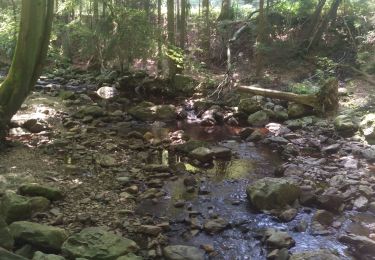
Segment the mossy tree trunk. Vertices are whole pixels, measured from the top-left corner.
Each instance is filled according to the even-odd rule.
[[[16,48],[11,67],[5,80],[0,87],[0,138],[4,138],[7,126],[13,116],[18,110],[34,86],[41,72],[43,63],[47,53],[53,17],[54,4],[54,0],[22,0],[22,5],[20,27]]]

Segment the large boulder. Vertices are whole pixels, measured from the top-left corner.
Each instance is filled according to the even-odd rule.
[[[71,258],[86,258],[90,260],[115,260],[121,256],[127,255],[128,253],[132,253],[138,250],[139,248],[135,242],[129,239],[118,236],[113,233],[104,230],[100,228],[92,227],[84,229],[79,233],[73,235],[66,240],[62,247],[63,254]]]
[[[269,116],[267,112],[265,111],[259,111],[252,114],[248,117],[247,121],[249,125],[258,127],[262,127],[269,123]]]
[[[289,101],[288,108],[288,117],[291,118],[296,118],[305,116],[310,113],[311,109],[308,106],[301,104],[290,102]]]
[[[293,254],[290,258],[290,260],[340,260],[340,258],[332,253],[328,250],[327,249],[323,249],[321,250],[307,251]]]
[[[375,254],[375,241],[369,238],[364,236],[360,236],[352,234],[347,234],[349,235],[343,235],[339,236],[338,240],[343,243],[347,244],[349,246],[349,250],[355,255],[362,258],[359,259],[367,260],[374,259],[373,257]]]
[[[40,224],[26,221],[13,222],[9,227],[10,231],[16,242],[21,243],[27,243],[32,245],[38,248],[49,250],[59,251],[63,243],[67,238],[67,233],[63,229],[55,227]]]
[[[27,258],[25,258],[19,255],[17,255],[0,247],[0,259],[3,260],[27,260]]]
[[[361,131],[369,144],[375,144],[375,113],[372,113],[365,115],[360,123],[360,127]]]
[[[179,93],[183,92],[182,93],[189,95],[193,94],[196,86],[198,85],[196,81],[192,77],[185,75],[180,74],[176,74],[173,79],[173,85],[174,89]]]
[[[167,260],[204,260],[204,251],[195,247],[190,246],[178,245],[172,245],[164,248],[163,252],[164,256]]]
[[[38,184],[34,183],[29,183],[31,184],[26,184],[22,185],[19,189],[19,193],[22,195],[31,196],[41,196],[46,198],[52,201],[59,200],[63,198],[63,194],[60,190],[56,188]]]
[[[13,236],[10,233],[10,232],[9,228],[4,220],[0,216],[0,247],[7,249],[9,249],[9,250],[13,248],[14,242]]]
[[[152,121],[156,120],[169,121],[175,120],[177,116],[176,108],[172,105],[156,105],[150,102],[145,102],[145,101],[138,104],[139,105],[133,107],[129,110],[129,114],[132,116],[136,119],[143,121]]]
[[[358,129],[358,125],[353,117],[349,115],[343,114],[345,115],[340,115],[335,118],[334,122],[334,126],[337,133],[342,136],[347,137],[352,136]]]
[[[261,110],[261,102],[259,102],[259,100],[252,98],[248,98],[244,99],[241,99],[239,104],[238,107],[238,111],[247,115],[249,115]]]
[[[32,211],[32,209],[29,198],[10,192],[6,192],[2,197],[0,203],[0,214],[8,224],[14,222],[14,221],[25,220],[31,217]]]
[[[35,253],[32,259],[33,260],[65,260],[65,258],[61,256],[52,254],[45,254],[39,251],[35,252]]]
[[[271,178],[267,177],[259,180],[255,182],[251,185],[247,187],[247,194],[250,201],[252,205],[256,208],[260,210],[264,210],[279,209],[284,207],[289,204],[292,204],[295,200],[299,198],[301,192],[298,186],[293,182],[289,180],[285,179]]]

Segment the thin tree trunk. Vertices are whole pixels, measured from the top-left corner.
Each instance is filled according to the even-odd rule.
[[[202,6],[204,18],[205,23],[203,33],[203,48],[206,52],[206,58],[209,58],[210,56],[210,34],[211,36],[210,29],[210,21],[209,17],[210,13],[210,1],[208,0],[203,0],[202,2]]]
[[[266,20],[264,12],[264,0],[260,0],[259,5],[258,25],[257,32],[258,30],[256,42],[255,59],[256,65],[256,69],[255,73],[257,78],[261,78],[262,76],[263,71],[264,67],[264,50],[263,52],[265,41],[266,43]]]
[[[319,2],[316,8],[314,13],[310,19],[308,19],[308,20],[302,28],[302,40],[305,40],[309,38],[313,33],[318,25],[319,22],[321,18],[321,14],[323,9],[326,2],[326,0],[319,0]]]
[[[313,36],[307,49],[308,52],[311,48],[312,48],[316,47],[319,43],[324,33],[327,29],[330,21],[337,18],[336,17],[338,8],[341,3],[342,0],[334,0],[327,15],[325,17],[320,25],[317,29]]]
[[[172,45],[176,44],[175,43],[175,34],[174,11],[174,0],[167,0],[167,22],[168,38],[168,42]]]
[[[162,6],[162,0],[158,0],[157,3],[157,10],[158,28],[158,61],[157,65],[158,75],[162,70],[162,30],[163,24],[161,8]]]
[[[187,0],[181,0],[181,13],[180,36],[180,45],[181,49],[185,49],[185,44],[187,35],[186,34],[186,25],[187,21],[186,20],[187,4]]]
[[[22,0],[22,6],[20,28],[15,52],[10,70],[5,80],[0,87],[0,132],[3,138],[6,127],[13,115],[17,112],[35,84],[41,72],[44,61],[47,53],[53,18],[54,0]]]
[[[175,46],[175,23],[174,18],[175,20],[174,9],[174,0],[167,0],[167,24],[168,36],[168,40],[170,47],[170,48],[174,46]],[[170,57],[168,59],[168,75],[172,82],[177,72],[177,69],[175,61]]]

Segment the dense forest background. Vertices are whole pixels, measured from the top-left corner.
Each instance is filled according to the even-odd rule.
[[[294,1],[288,0],[270,1],[188,1],[184,0],[172,1],[101,1],[67,0],[56,1],[55,8],[56,13],[49,55],[49,71],[56,65],[60,68],[74,65],[82,69],[104,74],[114,71],[122,73],[130,69],[144,69],[155,74],[172,75],[185,68],[185,73],[197,71],[203,72],[208,68],[215,68],[222,71],[228,68],[228,61],[234,71],[245,72],[246,76],[239,76],[242,81],[257,81],[261,78],[268,83],[280,84],[280,75],[271,75],[272,68],[279,70],[297,71],[297,83],[306,82],[298,87],[303,91],[313,88],[314,82],[328,75],[363,72],[371,74],[375,72],[374,51],[375,34],[374,29],[374,4],[369,1],[338,0],[334,1],[319,0]],[[20,1],[4,1],[0,3],[2,9],[0,23],[0,63],[10,64],[16,40],[19,15]],[[228,59],[228,46],[231,52],[230,61]],[[172,62],[177,68],[171,67]]]

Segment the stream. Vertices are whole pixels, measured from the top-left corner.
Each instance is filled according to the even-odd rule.
[[[336,232],[325,236],[313,236],[309,226],[305,232],[296,232],[294,228],[301,223],[310,223],[315,209],[306,208],[300,209],[296,218],[288,223],[282,223],[275,217],[257,212],[250,208],[246,193],[246,187],[253,182],[264,177],[272,177],[275,169],[283,163],[278,154],[265,146],[239,140],[235,133],[240,130],[226,125],[210,127],[203,127],[199,125],[199,120],[190,113],[187,121],[178,123],[174,130],[183,130],[190,137],[195,140],[208,141],[231,149],[234,156],[229,160],[214,160],[210,166],[200,167],[186,162],[183,157],[173,154],[169,154],[167,150],[162,151],[152,158],[151,162],[158,164],[166,164],[171,166],[177,163],[183,163],[190,174],[180,175],[176,180],[168,181],[163,187],[167,195],[156,204],[150,200],[143,200],[137,207],[136,213],[140,216],[151,216],[155,218],[167,218],[171,224],[171,230],[167,233],[171,244],[187,245],[199,247],[203,245],[212,245],[217,254],[213,259],[266,259],[267,252],[261,242],[261,231],[267,228],[274,228],[288,232],[296,242],[295,246],[290,249],[292,253],[326,248],[336,252],[343,259],[350,259],[345,252],[346,247],[336,240]],[[203,222],[213,216],[217,216],[228,221],[229,225],[224,231],[211,235],[202,230]],[[195,176],[198,181],[198,187],[194,192],[188,191],[184,185],[184,178],[190,175]],[[187,201],[183,208],[176,208],[175,204],[179,201]],[[192,219],[201,228],[191,229],[191,223]]]

